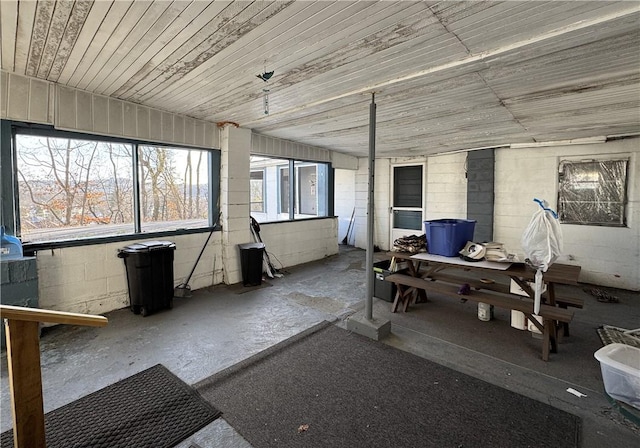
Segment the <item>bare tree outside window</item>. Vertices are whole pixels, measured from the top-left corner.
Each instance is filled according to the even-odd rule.
[[[206,226],[208,222],[209,198],[209,186],[208,165],[205,151],[142,145],[138,148],[141,177],[141,207],[143,226],[143,230],[149,226],[144,223],[155,223],[159,222],[172,223],[176,228],[200,226]]]
[[[134,233],[135,203],[133,156],[137,146],[139,165],[140,197],[138,201],[144,231],[159,231],[207,227],[209,211],[209,167],[207,151],[133,144],[16,134],[17,173],[19,192],[20,236],[24,242],[56,241]]]
[[[66,229],[66,233],[79,237],[91,235],[93,231],[83,231],[79,229],[115,223],[124,224],[127,231],[132,230],[131,171],[131,147],[127,145],[59,138],[22,136],[17,135],[18,148],[17,155],[21,234],[23,240],[41,240],[46,235],[62,234],[61,229]]]

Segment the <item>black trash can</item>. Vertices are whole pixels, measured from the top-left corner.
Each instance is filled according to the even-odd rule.
[[[118,257],[124,260],[126,271],[131,310],[136,314],[148,315],[159,309],[172,308],[174,289],[173,266],[175,243],[168,241],[151,241],[136,243],[118,250]]]
[[[263,265],[263,261],[265,246],[263,243],[246,243],[244,244],[239,244],[241,263],[241,267],[243,282],[243,286],[254,286],[261,285],[262,281]]]

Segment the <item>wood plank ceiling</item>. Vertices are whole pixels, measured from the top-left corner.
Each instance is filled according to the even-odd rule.
[[[381,157],[407,156],[533,142],[640,134],[640,8],[638,2],[586,1],[471,1],[467,2],[443,1],[254,1],[25,1],[1,1],[1,69],[214,122],[233,121],[258,132],[360,156],[368,154],[368,107],[374,90],[378,107],[377,154]],[[269,115],[264,114],[262,91],[269,88]],[[276,72],[267,83],[255,76],[266,71]]]

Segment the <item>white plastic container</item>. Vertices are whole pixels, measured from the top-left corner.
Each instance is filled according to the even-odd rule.
[[[516,310],[511,310],[511,327],[521,330],[528,330],[528,322],[527,318],[524,313]]]
[[[494,315],[493,313],[494,309],[493,305],[490,305],[482,302],[478,302],[478,316],[479,320],[484,321],[489,321],[493,319]]]
[[[617,343],[613,343],[603,347],[595,352],[594,356],[600,363],[605,390],[610,397],[628,404],[640,410],[640,349],[629,345]]]

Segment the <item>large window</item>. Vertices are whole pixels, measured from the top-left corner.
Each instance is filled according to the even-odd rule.
[[[251,214],[259,222],[291,220],[328,216],[329,202],[328,192],[329,164],[321,163],[272,158],[252,155],[251,160]],[[258,210],[254,204],[254,190],[258,191],[258,174],[254,174],[260,172],[263,198],[263,210]]]
[[[614,226],[622,226],[626,225],[627,160],[592,160],[590,161],[563,161],[560,165],[558,210],[561,223],[591,225]]]
[[[64,134],[47,133],[43,135],[23,134],[18,131],[15,136],[15,153],[18,193],[19,235],[24,243],[61,241],[97,237],[105,237],[143,232],[147,233],[209,227],[214,224],[211,220],[211,152],[206,150],[146,145],[122,141],[85,139],[81,136],[71,138]]]

